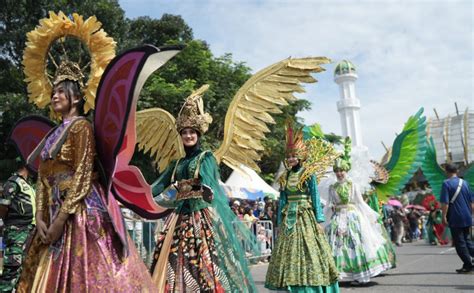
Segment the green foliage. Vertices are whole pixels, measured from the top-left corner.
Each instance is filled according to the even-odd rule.
[[[4,112],[0,129],[1,133],[0,160],[13,156],[12,149],[6,149],[3,143],[15,121],[28,114],[41,113],[47,117],[47,112],[37,110],[27,102],[26,85],[23,80],[24,76],[20,66],[27,33],[35,27],[40,19],[48,16],[48,11],[62,11],[67,14],[77,12],[86,18],[95,14],[102,23],[104,30],[117,41],[117,52],[145,44],[160,46],[174,44],[186,44],[185,49],[156,73],[151,75],[145,84],[138,103],[138,110],[155,107],[163,108],[176,116],[185,98],[195,89],[204,84],[211,85],[204,97],[205,109],[213,116],[213,121],[207,134],[203,137],[202,144],[204,148],[217,149],[223,137],[225,116],[228,107],[235,93],[251,77],[251,69],[243,63],[234,61],[231,54],[220,56],[214,56],[205,41],[194,39],[192,30],[179,15],[163,14],[160,19],[154,19],[146,16],[133,19],[127,19],[117,0],[86,0],[82,1],[60,0],[32,0],[20,1],[5,0],[0,7],[0,111]],[[271,132],[267,134],[267,139],[264,143],[265,149],[262,155],[262,160],[259,164],[264,178],[271,179],[284,155],[284,122],[287,117],[294,117],[297,112],[311,108],[308,100],[299,100],[283,109],[283,113],[275,116],[276,124],[270,126]],[[157,177],[148,155],[137,152],[131,162],[140,168],[149,182]],[[221,171],[223,180],[230,174],[231,170],[223,165]],[[67,46],[77,46],[72,43]]]
[[[265,148],[261,160],[258,165],[261,169],[263,175],[276,172],[285,155],[285,122],[288,117],[296,117],[297,112],[310,109],[310,102],[303,99],[301,99],[283,108],[283,112],[275,117],[276,124],[272,125],[269,127],[271,131],[267,136],[267,138],[263,144]],[[301,122],[296,119],[296,123],[302,126]]]
[[[164,14],[160,19],[153,19],[147,16],[143,16],[132,20],[127,19],[127,24],[129,29],[127,35],[127,39],[118,45],[122,49],[131,48],[139,44],[151,44],[157,46],[169,44],[177,42],[182,43],[190,42],[193,38],[192,30],[184,21],[180,16],[177,16],[168,14]]]
[[[21,63],[23,50],[25,46],[26,34],[37,26],[40,19],[47,17],[49,11],[57,12],[62,11],[67,15],[76,12],[84,16],[84,19],[94,15],[102,22],[104,30],[115,39],[118,43],[122,43],[122,39],[127,37],[126,33],[128,28],[124,12],[119,6],[118,1],[110,0],[85,0],[81,1],[61,0],[28,0],[22,1],[8,0],[4,0],[0,6],[0,54],[2,58],[8,60],[18,67]]]
[[[332,144],[340,144],[343,140],[342,136],[337,135],[331,132],[332,133],[326,134],[324,136],[325,140]]]

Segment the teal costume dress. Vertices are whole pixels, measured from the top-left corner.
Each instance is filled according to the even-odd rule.
[[[167,219],[163,229],[158,238],[151,269],[153,280],[158,285],[158,289],[167,292],[256,292],[254,283],[249,272],[241,242],[252,238],[250,230],[240,223],[229,207],[227,198],[219,185],[219,169],[215,158],[212,153],[195,148],[192,152],[188,153],[186,157],[170,164],[152,186],[153,195],[157,197],[173,183],[177,184],[177,194],[174,203],[174,211]],[[163,277],[162,283],[156,280]],[[209,189],[213,191],[213,195],[209,194]]]
[[[331,250],[323,230],[318,224],[325,221],[320,201],[315,175],[313,175],[305,182],[301,188],[298,187],[299,180],[304,168],[294,168],[284,175],[287,181],[283,183],[280,198],[278,216],[279,232],[275,250],[273,252],[266,276],[265,287],[276,290],[288,290],[292,292],[339,292],[338,281],[338,272],[332,256]]]

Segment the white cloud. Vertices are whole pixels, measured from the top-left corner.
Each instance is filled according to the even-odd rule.
[[[469,1],[355,1],[178,1],[119,1],[129,18],[147,14],[158,19],[164,13],[180,14],[193,29],[195,37],[205,40],[209,43],[214,54],[219,55],[229,52],[233,54],[234,60],[243,61],[256,71],[289,56],[328,56],[334,60],[349,59],[356,65],[359,77],[355,88],[362,105],[361,120],[364,141],[374,158],[380,158],[384,151],[379,141],[391,145],[395,133],[400,133],[405,121],[422,106],[428,116],[433,116],[433,108],[437,109],[441,117],[453,113],[455,100],[462,111],[467,107],[474,109],[473,82],[473,4]],[[300,114],[308,123],[319,122],[325,131],[340,133],[340,125],[336,102],[339,98],[338,86],[332,81],[334,64],[327,66],[327,72],[315,76],[320,83],[307,86],[308,93],[303,96],[313,102],[313,111]]]

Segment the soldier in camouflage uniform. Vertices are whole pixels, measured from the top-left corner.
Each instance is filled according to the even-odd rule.
[[[0,216],[4,222],[4,233],[3,237],[4,243],[4,264],[3,273],[0,277],[0,292],[12,292],[16,287],[17,282],[20,275],[24,254],[27,239],[34,226],[35,192],[32,186],[28,182],[29,171],[21,161],[17,158],[18,171],[13,174],[3,186],[3,192],[0,196]]]

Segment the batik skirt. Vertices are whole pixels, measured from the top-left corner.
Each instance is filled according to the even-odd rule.
[[[158,237],[151,270],[153,281],[160,292],[253,292],[253,281],[248,273],[248,269],[243,267],[242,255],[236,255],[236,251],[232,248],[232,244],[227,242],[232,231],[226,231],[215,211],[212,207],[194,210],[185,204],[168,217],[163,228]]]

